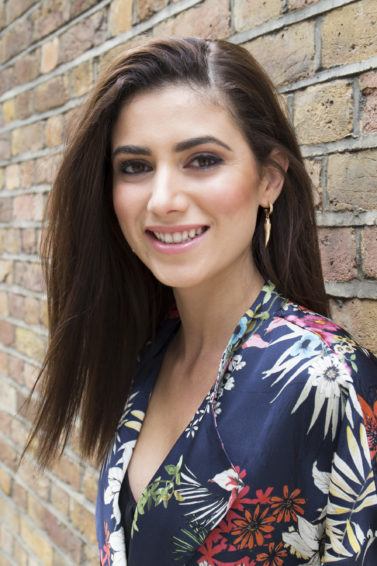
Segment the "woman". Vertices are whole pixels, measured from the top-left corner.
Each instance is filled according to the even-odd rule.
[[[294,133],[285,117],[269,79],[246,50],[223,40],[172,39],[156,40],[122,54],[101,77],[72,136],[51,194],[50,225],[44,250],[50,313],[50,343],[44,366],[44,392],[33,434],[44,430],[39,446],[40,461],[46,465],[55,454],[59,440],[64,447],[76,415],[81,414],[81,443],[84,456],[96,454],[101,466],[96,515],[101,564],[162,565],[176,564],[277,566],[336,562],[342,564],[377,564],[376,423],[377,405],[376,358],[330,320],[320,261],[310,183]]]

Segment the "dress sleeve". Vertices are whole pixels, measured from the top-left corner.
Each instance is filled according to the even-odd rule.
[[[347,366],[353,379],[349,382],[348,396],[342,408],[342,417],[331,469],[328,478],[328,501],[326,512],[324,550],[321,563],[335,563],[341,566],[377,566],[377,560],[377,431],[377,358],[364,348],[358,347],[347,360]]]

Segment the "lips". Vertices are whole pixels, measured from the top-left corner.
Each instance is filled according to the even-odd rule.
[[[166,229],[165,227],[153,227],[158,229],[153,231],[150,226],[145,232],[152,246],[156,251],[167,254],[172,254],[181,253],[199,245],[203,238],[205,238],[210,226],[195,226],[197,227],[182,226],[178,232],[177,226]],[[193,237],[189,236],[194,233]],[[187,228],[183,230],[182,228]]]

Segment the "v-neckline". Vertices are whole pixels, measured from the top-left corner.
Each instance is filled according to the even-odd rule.
[[[155,470],[150,479],[142,490],[139,497],[136,498],[131,486],[128,473],[129,465],[135,450],[136,444],[141,432],[142,425],[138,433],[135,445],[132,451],[132,455],[128,464],[126,472],[129,490],[137,506],[138,503],[148,489],[160,474],[162,468],[165,466],[171,455],[175,450],[177,446],[181,441],[186,431],[194,420],[197,414],[202,411],[206,412],[214,389],[217,381],[218,375],[217,375],[209,390],[200,403],[188,422],[172,444],[161,462]],[[143,422],[146,416],[149,404],[157,379],[162,367],[163,361],[170,343],[180,326],[180,322],[178,318],[177,324],[172,330],[163,346],[156,355],[159,357],[158,362],[155,367],[149,383],[149,389],[147,393],[147,405]]]
[[[216,376],[209,390],[202,400],[189,421],[171,446],[166,454],[141,492],[139,497],[136,498],[130,484],[128,473],[129,466],[143,425],[142,423],[140,429],[137,434],[135,444],[132,449],[132,453],[125,471],[130,491],[137,507],[138,503],[146,492],[160,474],[162,470],[180,443],[186,431],[190,427],[198,413],[203,414],[207,412],[212,400],[216,394],[227,357],[231,351],[238,337],[236,330],[242,325],[241,322],[248,313],[252,313],[262,297],[270,291],[270,287],[275,288],[268,279],[264,283],[251,305],[241,316],[231,334],[226,347],[221,356],[218,364]],[[179,315],[174,320],[175,324],[170,328],[168,334],[163,336],[162,343],[154,353],[153,358],[155,363],[150,376],[145,382],[147,399],[143,422],[145,418],[152,393],[157,379],[160,372],[165,354],[170,343],[174,336],[181,326]],[[214,413],[212,418],[216,419]],[[156,364],[156,357],[158,361]]]

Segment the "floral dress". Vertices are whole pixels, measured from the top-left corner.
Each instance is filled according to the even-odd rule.
[[[127,559],[119,503],[119,492],[147,409],[148,401],[168,343],[181,325],[178,314],[163,321],[155,342],[148,344],[140,358],[133,385],[110,452],[102,467],[98,488],[96,523],[101,565],[138,566],[198,565],[203,566],[292,566],[334,563],[340,566],[377,566],[377,360],[372,353],[357,344],[347,332],[329,319],[304,308],[281,296],[271,281],[266,281],[257,298],[240,319],[221,358],[216,379],[192,419],[154,475],[137,502]]]

